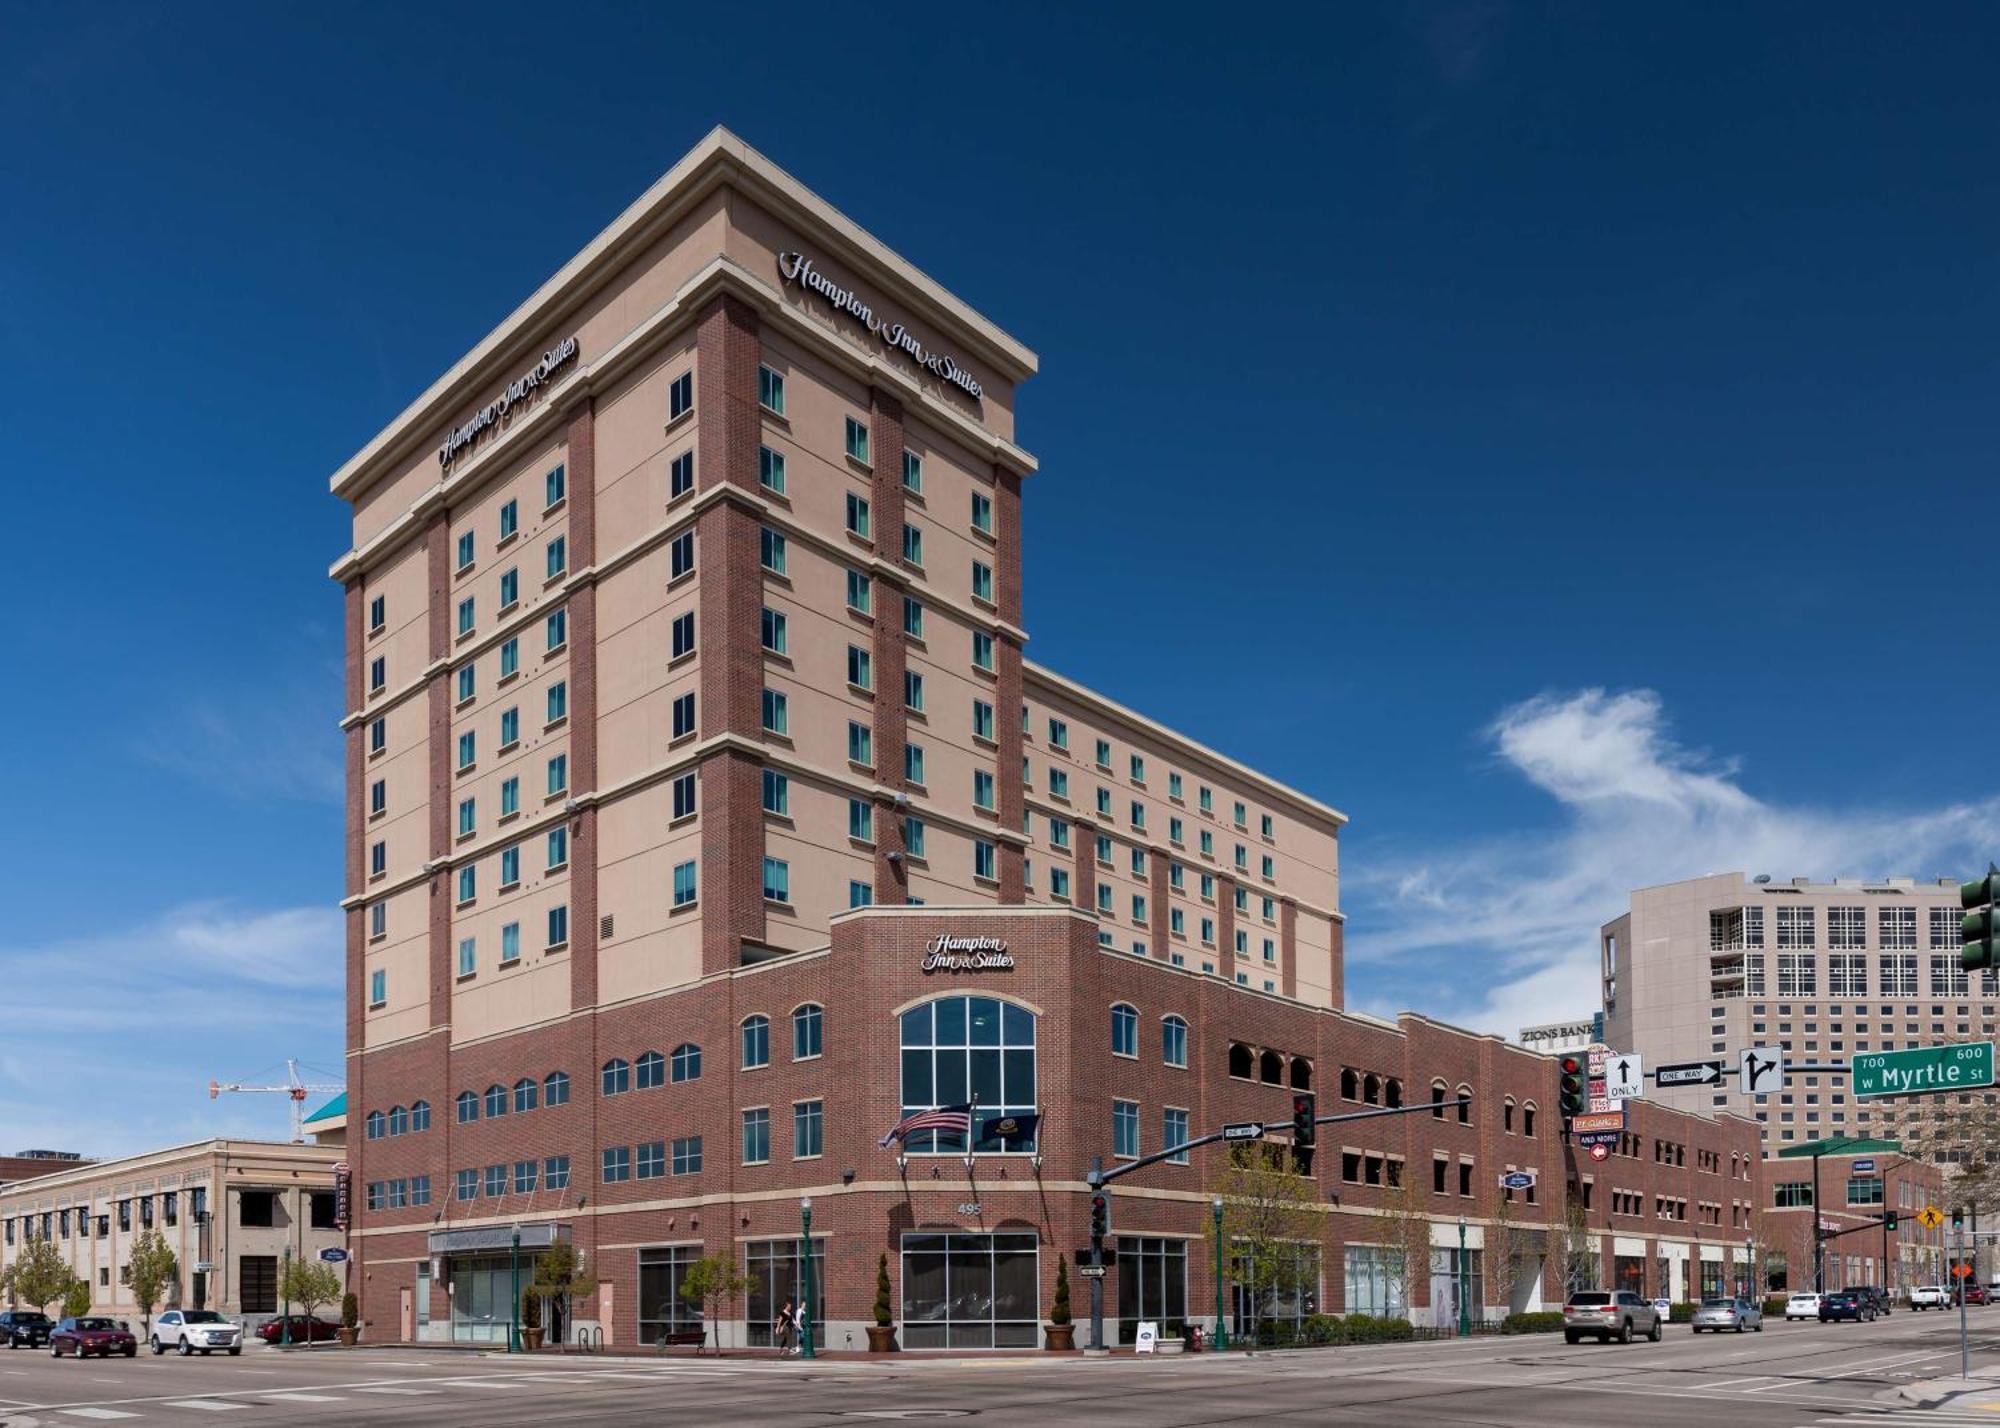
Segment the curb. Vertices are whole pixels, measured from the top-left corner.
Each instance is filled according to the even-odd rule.
[[[2000,1392],[2000,1383],[1981,1379],[1945,1378],[1901,1385],[1892,1390],[1890,1395],[1893,1400],[1921,1408],[1933,1408],[1954,1400],[1976,1394]]]

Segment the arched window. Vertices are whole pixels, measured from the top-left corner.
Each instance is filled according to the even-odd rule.
[[[1284,1058],[1278,1053],[1272,1050],[1265,1050],[1259,1058],[1259,1079],[1263,1084],[1282,1085],[1284,1077]]]
[[[1354,1068],[1342,1067],[1340,1081],[1340,1097],[1350,1101],[1359,1100],[1359,1078]]]
[[[493,1084],[487,1090],[485,1096],[485,1114],[489,1119],[506,1115],[508,1111],[508,1089],[500,1084]]]
[[[769,1019],[762,1015],[752,1015],[741,1023],[742,1041],[742,1065],[744,1069],[752,1069],[768,1065],[770,1059],[769,1044]]]
[[[802,1060],[820,1056],[823,1051],[823,1010],[819,1005],[810,1003],[801,1006],[792,1012],[793,1038],[793,1060]]]
[[[637,1089],[658,1088],[664,1084],[665,1076],[665,1059],[659,1052],[649,1050],[638,1058],[635,1066]]]
[[[1305,1057],[1295,1057],[1291,1059],[1289,1070],[1291,1089],[1305,1091],[1312,1090],[1312,1065]]]
[[[513,1090],[514,1098],[514,1108],[517,1113],[533,1111],[539,1106],[539,1084],[532,1078],[523,1078],[515,1083]]]
[[[1369,1073],[1364,1078],[1363,1083],[1362,1098],[1365,1103],[1371,1105],[1379,1105],[1381,1101],[1381,1079],[1373,1073]]]
[[[378,1111],[370,1111],[365,1118],[365,1138],[371,1140],[378,1139],[383,1136],[385,1128],[385,1119],[382,1113]]]
[[[1510,1134],[1514,1132],[1516,1106],[1514,1100],[1510,1097],[1503,1100],[1503,1131]]]
[[[1434,1080],[1431,1093],[1432,1111],[1433,1118],[1439,1120],[1445,1120],[1445,1103],[1448,1097],[1446,1084],[1441,1080]]]
[[[476,1094],[468,1090],[458,1094],[456,1098],[456,1119],[461,1124],[479,1120],[479,1099]]]
[[[630,1088],[630,1064],[622,1058],[614,1058],[604,1064],[601,1074],[602,1095],[609,1097],[627,1092]]]
[[[388,1115],[386,1133],[389,1137],[401,1137],[409,1132],[409,1113],[402,1105],[392,1107]]]
[[[1037,1105],[1036,1016],[1025,1008],[990,997],[954,994],[905,1010],[900,1019],[902,1117],[976,1100],[979,1122],[1034,1114]],[[913,1131],[902,1146],[907,1153],[965,1153],[967,1136],[951,1128]],[[1035,1138],[1023,1137],[982,1139],[974,1148],[983,1152],[1027,1152],[1036,1149]]]
[[[1137,1057],[1137,1037],[1138,1011],[1131,1006],[1122,1003],[1111,1006],[1111,1048],[1114,1056]]]
[[[551,1072],[543,1081],[543,1102],[546,1107],[554,1107],[568,1103],[570,1099],[570,1079],[564,1071]]]
[[[410,1109],[410,1128],[413,1134],[429,1131],[431,1124],[431,1109],[427,1101],[420,1100],[413,1103]]]
[[[1165,1065],[1184,1068],[1188,1065],[1188,1026],[1185,1020],[1177,1015],[1170,1014],[1162,1020],[1162,1060]]]
[[[1383,1105],[1390,1107],[1399,1107],[1403,1105],[1403,1091],[1401,1081],[1392,1077],[1385,1081],[1383,1091]]]
[[[1522,1134],[1532,1138],[1535,1134],[1535,1121],[1537,1108],[1534,1102],[1523,1103],[1521,1110],[1522,1124]]]
[[[674,1049],[671,1059],[671,1075],[673,1082],[678,1083],[698,1080],[701,1075],[701,1048],[693,1043],[684,1043]]]
[[[1457,1108],[1457,1120],[1459,1124],[1466,1125],[1471,1124],[1471,1110],[1470,1099],[1472,1092],[1469,1086],[1461,1084],[1458,1088],[1456,1094],[1460,1102]]]
[[[1254,1054],[1250,1048],[1240,1043],[1232,1043],[1228,1049],[1229,1076],[1242,1079],[1252,1079],[1254,1074]]]

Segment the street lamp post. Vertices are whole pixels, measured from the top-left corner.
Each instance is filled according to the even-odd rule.
[[[802,1239],[801,1250],[803,1290],[799,1312],[801,1339],[800,1357],[807,1359],[816,1358],[811,1309],[814,1291],[810,1228],[811,1224],[812,1204],[810,1196],[802,1196],[800,1202],[802,1221]]]
[[[1467,1219],[1461,1215],[1458,1219],[1459,1245],[1458,1261],[1454,1278],[1459,1305],[1459,1336],[1470,1336],[1470,1318],[1466,1292],[1466,1247]]]
[[[1761,1298],[1758,1287],[1759,1267],[1756,1263],[1754,1237],[1746,1237],[1744,1243],[1745,1247],[1744,1298],[1750,1300]]]
[[[291,1261],[291,1247],[287,1244],[283,1250],[283,1264],[280,1283],[284,1296],[280,1342],[281,1346],[289,1346],[291,1341],[289,1335],[290,1319],[289,1282],[289,1268]]]
[[[520,1272],[520,1229],[518,1223],[512,1228],[510,1244],[511,1293],[510,1300],[510,1328],[507,1352],[511,1354],[521,1352],[519,1319],[521,1299]]]
[[[1226,1351],[1228,1347],[1228,1334],[1224,1310],[1223,1229],[1224,1205],[1222,1198],[1218,1196],[1212,1200],[1212,1207],[1215,1235],[1214,1247],[1215,1309],[1216,1330],[1215,1335],[1215,1347],[1217,1351]]]

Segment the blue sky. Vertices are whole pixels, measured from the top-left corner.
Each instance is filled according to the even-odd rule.
[[[1342,807],[1353,1004],[1417,1007],[1489,1027],[1590,1006],[1594,929],[1630,886],[1723,868],[1810,875],[1966,872],[2000,849],[1994,785],[1961,755],[1993,728],[1991,475],[2000,202],[1989,177],[2000,19],[1989,7],[1345,5],[1226,27],[1200,7],[759,6],[736,15],[659,5],[45,6],[0,2],[0,421],[12,499],[16,636],[0,734],[16,754],[0,846],[10,916],[0,942],[0,1151],[47,1141],[101,1153],[216,1131],[282,1133],[277,1097],[209,1105],[206,1081],[268,1074],[287,1054],[339,1070],[339,602],[323,570],[347,543],[325,476],[716,122],[724,122],[1042,354],[1019,430],[1041,461],[1024,517],[1031,655]],[[141,1078],[144,1116],[56,1107],[49,1081],[87,1069]]]

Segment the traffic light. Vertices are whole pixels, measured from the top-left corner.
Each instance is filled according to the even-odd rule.
[[[1962,884],[1960,890],[1962,908],[1966,909],[1961,921],[1961,966],[1967,972],[1994,969],[2000,963],[2000,916],[2000,868],[1989,862],[1989,875]]]
[[[1897,1231],[1899,1226],[1899,1217],[1896,1211],[1891,1210],[1885,1213],[1884,1222],[1884,1229],[1892,1234]]]
[[[1559,1061],[1559,1106],[1561,1116],[1565,1122],[1585,1113],[1588,1105],[1586,1072],[1583,1059],[1575,1055],[1564,1055]]]
[[[1093,1241],[1102,1240],[1109,1232],[1109,1209],[1108,1196],[1102,1190],[1092,1193],[1090,1209],[1091,1218],[1090,1231]]]
[[[1313,1153],[1316,1140],[1316,1096],[1308,1091],[1293,1094],[1293,1156],[1296,1173],[1309,1176],[1312,1172]]]
[[[1965,1216],[1965,1212],[1962,1206],[1954,1206],[1951,1212],[1951,1227],[1955,1234],[1962,1230]]]

